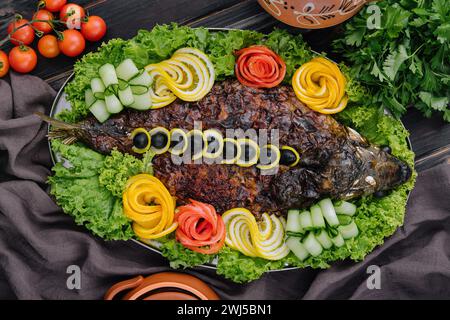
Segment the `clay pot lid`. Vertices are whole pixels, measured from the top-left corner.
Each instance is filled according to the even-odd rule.
[[[219,296],[203,281],[191,275],[182,273],[168,272],[162,272],[146,277],[139,276],[128,280],[122,281],[112,286],[105,295],[104,300],[112,300],[117,294],[126,290],[130,290],[124,295],[123,300],[135,300],[139,299],[150,300],[201,300],[220,300]]]
[[[258,0],[259,4],[270,14],[275,18],[286,24],[295,27],[307,29],[317,29],[330,27],[341,23],[348,19],[357,13],[366,3],[375,0],[317,0],[313,1],[309,0]]]

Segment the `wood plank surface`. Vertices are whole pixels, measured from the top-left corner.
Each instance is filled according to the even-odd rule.
[[[175,22],[195,27],[202,26],[224,28],[240,28],[257,30],[263,32],[270,32],[274,27],[285,28],[295,34],[301,33],[307,42],[317,51],[326,51],[332,58],[339,59],[329,50],[331,41],[339,34],[340,26],[322,30],[308,31],[292,28],[282,24],[268,14],[253,0],[217,0],[155,0],[151,1],[143,0],[131,0],[127,1],[117,0],[80,0],[75,2],[87,8],[91,15],[101,15],[106,21],[109,28],[105,40],[118,37],[127,39],[133,37],[139,29],[145,28],[149,29],[159,23]],[[413,148],[416,153],[416,165],[418,171],[425,170],[450,159],[450,124],[444,122],[438,115],[428,119],[424,118],[417,110],[411,109],[402,119],[405,125],[411,133],[411,140]],[[62,56],[52,60],[40,58],[38,66],[34,74],[47,80],[55,89],[59,89],[70,74],[75,60]],[[18,0],[3,0],[0,5],[0,35],[4,36],[7,22],[13,17],[15,12],[20,13],[26,17],[30,17],[35,7],[36,1]],[[99,44],[88,44],[87,51],[94,50]]]

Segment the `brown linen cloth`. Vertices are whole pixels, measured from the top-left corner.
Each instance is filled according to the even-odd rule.
[[[0,299],[100,299],[112,284],[139,274],[146,275],[170,269],[165,259],[130,241],[107,242],[92,235],[84,228],[76,225],[70,217],[64,214],[47,194],[45,182],[50,171],[51,163],[45,133],[46,127],[32,113],[36,111],[48,112],[56,93],[44,82],[34,76],[19,76],[13,73],[11,77],[11,85],[0,79],[0,182],[0,216]],[[421,174],[409,201],[405,225],[361,263],[346,261],[337,263],[330,269],[322,271],[308,269],[270,273],[247,285],[237,285],[216,275],[214,271],[199,268],[187,271],[210,283],[223,299],[325,299],[330,298],[347,299],[450,298],[450,203],[449,199],[450,181],[449,163],[445,163]],[[366,283],[368,276],[367,267],[373,264],[381,267],[381,289],[368,290]],[[69,290],[66,285],[68,276],[67,267],[71,265],[78,265],[81,269],[81,289]]]

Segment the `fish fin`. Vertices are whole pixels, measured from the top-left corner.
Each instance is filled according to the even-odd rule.
[[[41,112],[35,112],[35,115],[39,116],[42,120],[48,123],[51,127],[47,136],[50,140],[53,139],[62,139],[63,144],[71,144],[78,140],[76,132],[81,130],[81,126],[77,124],[70,124],[50,117],[46,115]]]

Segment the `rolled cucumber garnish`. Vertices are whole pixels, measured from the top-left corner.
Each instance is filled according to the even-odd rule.
[[[124,81],[128,81],[134,77],[139,74],[139,70],[131,59],[124,59],[126,60],[122,61],[116,69],[116,73],[118,78],[124,80]]]
[[[92,90],[91,89],[87,89],[85,92],[85,102],[88,108],[96,101],[96,98],[95,98]]]
[[[94,115],[97,120],[102,123],[108,119],[110,115],[106,107],[106,105],[105,101],[101,100],[97,100],[97,101],[93,103],[91,107],[89,108],[90,112]]]
[[[106,96],[105,97],[105,102],[107,109],[109,113],[118,113],[123,110],[123,106],[119,99],[118,99],[116,95],[108,95]]]
[[[353,204],[346,201],[340,201],[336,203],[335,204],[334,206],[336,213],[341,214],[350,215],[348,216],[353,216],[356,212],[357,207]]]
[[[344,239],[350,239],[355,237],[358,236],[359,232],[359,231],[355,222],[353,221],[347,225],[339,226],[338,229],[339,233],[341,234]]]
[[[299,211],[300,210],[295,210],[293,209],[288,211],[288,214],[286,227],[286,231],[295,232],[301,232],[302,230],[300,222]]]
[[[321,245],[312,232],[310,232],[303,241],[302,243],[305,249],[313,256],[317,256],[321,254],[323,250],[322,246]]]
[[[328,198],[321,200],[319,203],[320,208],[325,219],[330,226],[335,226],[339,225],[339,221],[336,214],[332,201]]]
[[[100,67],[99,72],[101,78],[106,88],[112,85],[118,85],[119,83],[115,69],[113,65],[111,64],[104,64],[104,65]]]
[[[286,243],[287,247],[291,250],[298,259],[302,261],[306,259],[309,255],[309,253],[305,248],[301,242],[301,239],[297,237],[289,237],[286,241]]]

